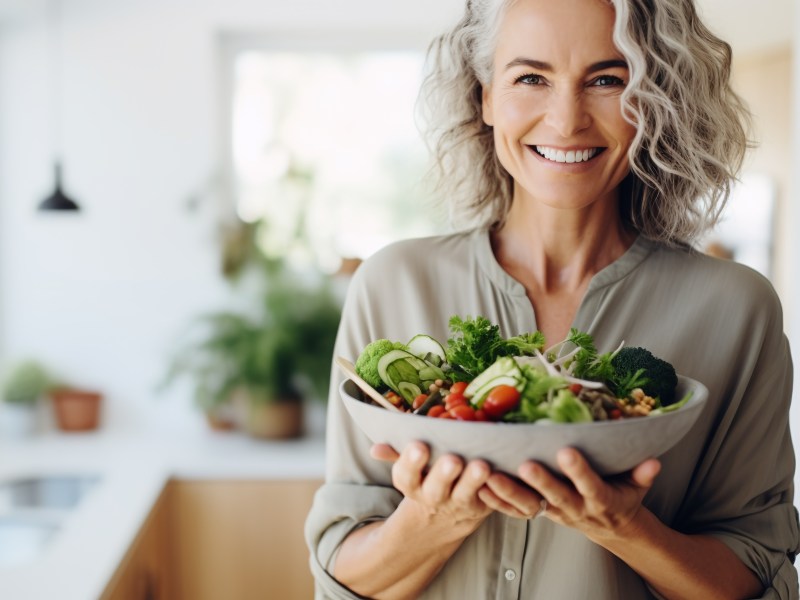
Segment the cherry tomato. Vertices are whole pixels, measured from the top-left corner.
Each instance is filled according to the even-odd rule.
[[[450,393],[463,394],[466,389],[468,385],[466,382],[454,382],[450,388]]]
[[[472,421],[476,420],[475,411],[472,407],[466,405],[459,405],[449,410],[450,415],[454,418],[458,420]]]
[[[479,409],[475,411],[475,420],[478,421],[487,421],[488,417],[483,409]]]
[[[622,413],[620,409],[616,408],[609,411],[609,418],[614,420],[622,418]]]
[[[569,390],[574,394],[579,394],[582,389],[582,385],[578,383],[574,383],[569,386]]]
[[[457,406],[464,405],[468,405],[466,398],[462,394],[454,393],[450,393],[446,398],[445,402],[445,406],[447,410],[449,410]]]
[[[392,404],[399,407],[403,405],[404,401],[399,395],[392,391],[388,391],[385,396]]]
[[[412,404],[412,408],[415,410],[419,408],[425,401],[427,399],[427,395],[423,394],[418,394],[420,395],[416,396]]]
[[[515,408],[519,404],[520,392],[512,386],[508,385],[500,385],[493,388],[489,393],[484,402],[482,407],[487,416],[494,419],[499,419],[508,412]]]
[[[429,411],[427,412],[427,416],[432,417],[437,417],[444,413],[445,413],[445,407],[442,405],[436,405],[431,407]]]
[[[445,411],[441,413],[438,418],[447,419],[454,419],[453,415],[449,412],[447,411]]]

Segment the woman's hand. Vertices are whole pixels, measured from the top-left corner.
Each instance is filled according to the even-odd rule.
[[[593,470],[577,449],[565,448],[558,452],[557,461],[568,481],[557,478],[543,466],[531,461],[523,463],[518,470],[519,477],[530,489],[499,473],[495,473],[488,479],[485,487],[479,492],[479,496],[487,506],[512,516],[534,516],[545,506],[542,515],[556,522],[579,530],[595,541],[620,535],[631,525],[642,507],[642,500],[660,470],[660,463],[652,458],[637,466],[628,475],[604,480]]]
[[[454,455],[446,455],[439,458],[430,468],[426,469],[430,456],[429,448],[421,442],[412,442],[399,454],[390,446],[383,444],[375,444],[370,451],[374,459],[394,462],[392,469],[393,485],[409,500],[414,501],[428,517],[440,520],[448,520],[455,524],[464,524],[474,528],[492,512],[492,508],[485,504],[478,494],[492,474],[488,464],[481,460],[474,460],[465,465],[462,459]]]

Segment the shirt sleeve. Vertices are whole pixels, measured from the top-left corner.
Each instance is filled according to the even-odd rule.
[[[760,580],[765,590],[763,599],[798,599],[798,583],[794,560],[800,546],[797,512],[793,504],[793,483],[795,460],[789,425],[789,409],[792,391],[792,363],[788,342],[783,332],[781,308],[773,292],[763,297],[758,315],[741,315],[752,320],[749,328],[753,335],[731,351],[735,357],[722,352],[719,360],[732,360],[736,368],[725,394],[723,407],[717,416],[714,428],[674,526],[683,533],[708,535],[725,543]]]
[[[391,485],[391,466],[371,458],[369,452],[371,443],[352,421],[339,395],[339,387],[345,377],[335,368],[332,374],[328,405],[326,437],[326,481],[316,494],[305,525],[305,537],[310,550],[310,566],[316,582],[316,598],[337,599],[361,597],[336,581],[329,570],[341,543],[353,530],[370,522],[386,518],[393,513],[401,499],[401,494]],[[376,297],[371,294],[364,273],[371,267],[365,263],[356,272],[349,286],[334,351],[335,356],[342,356],[354,361],[365,345],[374,339],[388,336],[377,321],[381,317],[370,308]]]

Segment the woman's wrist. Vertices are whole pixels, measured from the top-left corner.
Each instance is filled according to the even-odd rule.
[[[666,527],[654,514],[641,504],[634,515],[627,521],[613,528],[601,531],[586,533],[589,539],[616,554],[615,548],[630,548],[632,544],[643,543],[651,543],[656,536],[659,527]]]

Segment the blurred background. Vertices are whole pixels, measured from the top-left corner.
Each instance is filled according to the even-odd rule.
[[[0,0],[0,368],[7,402],[0,401],[0,596],[7,598],[94,597],[243,598],[280,580],[296,582],[294,589],[273,588],[274,597],[307,597],[310,591],[299,527],[323,470],[324,399],[332,338],[348,277],[359,261],[394,239],[448,230],[443,216],[426,203],[430,194],[423,181],[428,157],[415,127],[414,106],[428,41],[459,17],[463,0],[387,2],[298,0],[293,2],[231,0]],[[734,46],[734,86],[754,111],[756,140],[721,226],[702,243],[707,251],[752,265],[771,279],[784,303],[787,332],[795,348],[800,347],[800,310],[796,235],[800,156],[800,67],[794,58],[800,45],[800,13],[792,0],[698,0],[710,28]],[[79,532],[87,555],[99,564],[77,576],[69,531]],[[17,510],[31,517],[33,504],[66,503],[72,497],[75,509],[57,508],[25,527]],[[275,573],[264,572],[263,556],[274,557]],[[291,515],[283,519],[259,519],[263,513]],[[324,356],[316,364],[303,356]],[[29,481],[12,489],[8,481]]]

